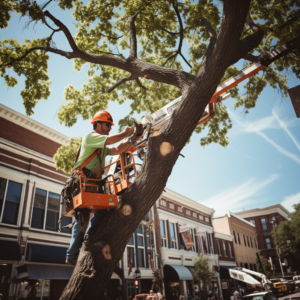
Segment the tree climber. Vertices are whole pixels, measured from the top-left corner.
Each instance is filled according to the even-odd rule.
[[[136,127],[134,132],[134,128],[126,127],[123,132],[109,136],[112,126],[114,125],[112,117],[108,111],[99,111],[94,116],[91,123],[93,126],[94,131],[83,138],[80,149],[80,154],[74,166],[74,170],[79,167],[98,149],[100,149],[100,158],[98,154],[82,169],[88,178],[98,178],[102,176],[102,162],[105,162],[105,158],[108,154],[112,156],[121,154],[131,146],[131,143],[141,138],[143,130],[142,125],[135,123]],[[70,245],[67,251],[66,264],[75,265],[77,261],[78,254],[84,238],[88,242],[90,235],[96,232],[107,212],[107,210],[97,210],[94,214],[90,221],[87,231],[86,230],[88,223],[88,218],[82,226],[76,218],[73,228],[72,236]],[[122,142],[118,145],[114,147],[108,147],[108,146],[116,143],[127,137],[131,137],[127,140]]]

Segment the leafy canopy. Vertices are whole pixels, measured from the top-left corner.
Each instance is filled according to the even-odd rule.
[[[274,242],[278,250],[280,249],[281,256],[283,257],[287,255],[291,255],[299,259],[300,257],[300,202],[293,205],[295,211],[290,215],[290,219],[286,221],[281,222],[278,226],[274,226],[274,228],[272,231],[272,237],[274,238]],[[289,243],[286,241],[290,241]]]
[[[210,283],[213,278],[215,277],[215,273],[212,269],[209,264],[209,258],[201,253],[195,263],[195,270],[192,270],[193,276],[196,280],[200,281],[204,286]]]
[[[207,0],[192,1],[146,0],[92,0],[88,1],[60,0],[41,1],[25,0],[0,0],[0,27],[15,26],[9,22],[13,12],[30,18],[35,25],[53,28],[52,34],[32,40],[27,40],[23,43],[10,39],[0,41],[0,75],[10,87],[16,86],[18,76],[25,76],[26,85],[21,94],[28,115],[33,114],[35,106],[40,99],[47,99],[50,94],[50,79],[47,74],[49,59],[46,48],[52,47],[55,54],[66,56],[59,49],[59,45],[53,46],[52,38],[58,29],[44,14],[45,10],[56,4],[63,10],[71,10],[77,30],[74,39],[78,48],[91,54],[100,54],[127,59],[130,47],[130,34],[128,18],[138,12],[135,23],[138,43],[138,59],[154,64],[176,70],[183,70],[192,74],[196,74],[206,54],[210,37],[209,31],[201,20],[209,21],[211,31],[218,33],[222,16],[222,2]],[[102,64],[88,63],[88,82],[84,84],[82,90],[78,90],[72,85],[67,86],[64,93],[67,103],[61,106],[58,113],[59,121],[67,126],[74,125],[80,115],[85,120],[90,119],[96,111],[107,108],[111,101],[121,104],[127,99],[131,100],[131,112],[119,122],[120,130],[126,125],[133,126],[133,115],[137,113],[143,115],[152,113],[181,95],[180,88],[143,78],[138,82],[134,80],[123,83],[109,93],[105,92],[116,83],[130,74],[126,70]],[[260,44],[249,52],[246,60],[241,60],[245,67],[250,64],[249,60],[256,61],[264,52],[272,50],[297,36],[300,30],[299,0],[261,0],[251,2],[250,12],[253,22],[264,32]],[[263,71],[251,77],[243,86],[243,95],[237,86],[231,89],[231,97],[236,99],[235,108],[242,107],[246,113],[255,106],[258,98],[268,85],[280,91],[283,96],[287,96],[287,72],[293,73],[300,79],[300,58],[299,51],[293,51],[275,62]],[[216,117],[198,127],[195,131],[199,133],[205,131],[206,135],[201,138],[200,144],[204,146],[214,142],[224,146],[228,145],[227,133],[232,125],[225,105],[218,105]],[[82,58],[74,58],[74,69],[79,72],[87,62]],[[241,39],[254,33],[256,28],[248,23],[244,28]],[[237,73],[239,69],[233,65],[228,68],[222,81]],[[13,70],[13,75],[9,75],[9,69]]]
[[[271,272],[271,266],[267,259],[263,258],[259,252],[256,252],[256,260],[257,270],[258,272],[263,274],[267,276],[270,276]]]

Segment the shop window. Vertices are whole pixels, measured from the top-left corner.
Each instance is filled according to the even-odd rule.
[[[234,238],[235,242],[235,244],[237,244],[237,240],[235,231],[233,231]]]
[[[226,245],[226,244],[223,240],[222,244],[223,242],[223,249],[225,257],[228,257]]]
[[[35,284],[35,291],[36,289],[35,299],[44,300],[48,300],[50,295],[50,280],[38,280]]]
[[[172,243],[171,248],[176,249],[177,249],[177,245],[176,232],[176,228],[174,223],[170,223],[170,229],[171,241]]]
[[[251,246],[253,249],[252,237],[250,237]]]
[[[134,236],[132,236],[129,240],[127,246],[127,266],[130,267],[132,261],[132,267],[135,267],[135,263],[134,246],[135,246],[134,241]]]
[[[247,235],[247,243],[248,247],[250,247],[249,238]]]
[[[17,225],[20,207],[21,196],[22,188],[22,184],[9,180],[0,177],[0,222],[8,224]]]
[[[237,231],[237,236],[239,245],[241,245],[239,233]]]
[[[246,241],[245,235],[243,233],[244,245],[247,246]]]
[[[63,214],[61,202],[60,195],[37,188],[35,191],[33,210],[31,224],[31,228],[42,229],[52,231],[58,231],[58,227],[57,224],[60,217]],[[68,217],[63,217],[61,221],[61,225],[62,227],[68,224],[72,223],[72,218]],[[71,229],[67,228],[63,228],[62,232],[67,233],[71,233]]]
[[[266,218],[262,218],[260,219],[262,230],[268,230],[269,228],[268,219]]]
[[[230,257],[233,258],[233,255],[231,245],[229,241],[228,245]]]
[[[218,239],[217,242],[218,252],[219,256],[222,256],[220,244],[220,242]]]
[[[268,249],[272,249],[273,247],[272,243],[272,239],[270,237],[266,237],[268,238],[265,238],[265,242],[267,250]]]
[[[166,248],[167,248],[167,238],[166,231],[165,222],[164,220],[160,220],[160,228],[161,234],[162,246]]]

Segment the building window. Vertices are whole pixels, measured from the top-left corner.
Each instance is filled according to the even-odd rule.
[[[191,214],[190,210],[186,210],[186,214],[188,215],[192,215]]]
[[[247,241],[248,247],[250,247],[249,238],[247,235]]]
[[[255,226],[256,226],[255,221],[254,219],[248,221],[253,224]]]
[[[160,229],[161,233],[162,247],[165,247],[166,249],[167,245],[167,238],[166,231],[165,222],[164,220],[160,220]]]
[[[137,237],[137,242],[138,260],[138,267],[140,267],[144,268],[145,266],[145,251],[144,234],[144,229],[142,225],[141,225],[136,229]]]
[[[218,252],[219,256],[222,256],[220,244],[220,242],[218,239],[217,242]]]
[[[250,263],[249,266],[250,270],[253,270],[252,265],[252,263]]]
[[[262,230],[268,230],[269,229],[268,220],[267,218],[261,218],[260,220],[262,228]]]
[[[199,215],[199,219],[202,220],[204,219],[202,215]]]
[[[178,212],[182,212],[181,213],[183,212],[183,208],[182,207],[178,207]]]
[[[152,220],[152,211],[150,210],[146,215],[144,219],[144,220],[148,222],[151,218]]]
[[[229,241],[228,245],[229,249],[230,257],[233,258],[233,255],[231,245]]]
[[[240,263],[240,267],[244,268],[243,267],[243,263]]]
[[[160,200],[160,205],[164,207],[168,206],[166,205],[166,201],[164,200]]]
[[[33,210],[31,224],[31,228],[42,229],[52,231],[58,231],[58,221],[63,214],[60,203],[60,195],[50,192],[36,188],[35,192]],[[61,221],[61,227],[62,227],[73,222],[71,217],[63,217]],[[67,228],[63,228],[62,232],[67,233],[71,233],[71,229]]]
[[[174,204],[170,203],[169,202],[169,207],[170,209],[174,209]]]
[[[235,231],[233,231],[234,238],[236,245],[237,243],[237,241]]]
[[[253,270],[256,271],[257,271],[256,264],[253,264]]]
[[[253,248],[252,238],[250,236],[251,247]]]
[[[127,246],[127,261],[128,263],[127,265],[129,268],[132,262],[132,267],[135,267],[135,262],[134,247],[135,243],[134,245],[134,234],[129,240]]]
[[[244,242],[245,246],[247,246],[246,241],[245,235],[243,233]]]
[[[248,264],[249,263],[244,263],[244,267],[245,269],[249,269]]]
[[[196,218],[197,218],[197,213],[193,212],[193,217]]]
[[[241,245],[239,233],[237,231],[237,236],[239,245]]]
[[[177,245],[176,232],[176,228],[174,223],[170,223],[170,231],[171,239],[172,243],[171,248],[176,249],[177,249]]]
[[[210,220],[208,217],[207,217],[205,217],[205,222],[208,222],[209,224]]]
[[[21,197],[22,189],[22,184],[9,180],[0,177],[0,222],[8,224],[17,225],[18,218],[19,214]]]
[[[267,250],[268,249],[272,249],[273,248],[272,245],[272,241],[270,237],[266,238],[265,237],[265,242]]]
[[[223,248],[225,257],[227,257],[228,256],[225,242],[223,240]]]

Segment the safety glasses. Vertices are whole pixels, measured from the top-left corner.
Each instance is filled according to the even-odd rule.
[[[101,122],[103,123],[109,128],[113,127],[112,126],[112,124],[108,122]]]

